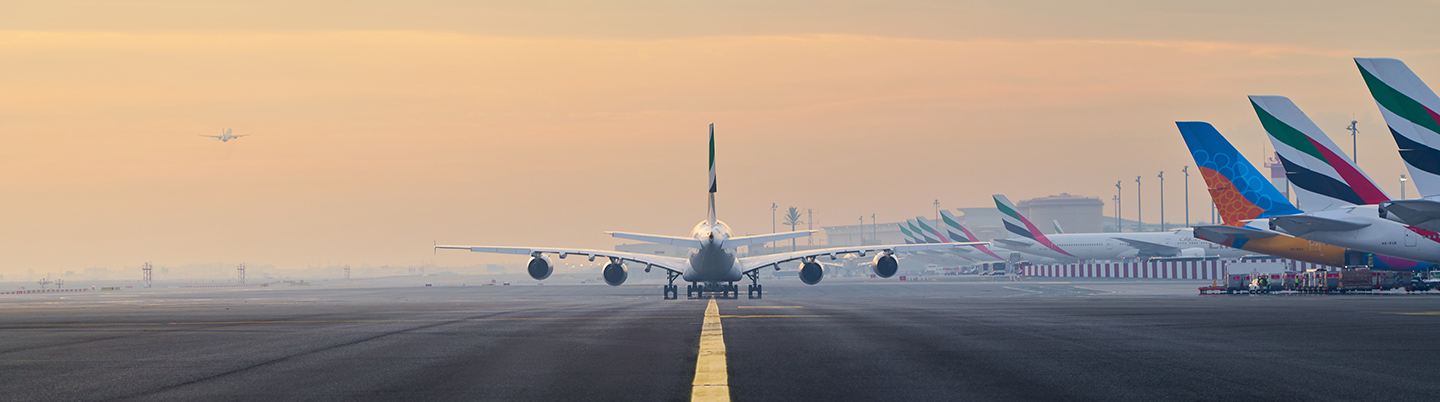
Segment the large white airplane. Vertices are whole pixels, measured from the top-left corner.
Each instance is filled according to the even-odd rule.
[[[248,136],[251,134],[237,135],[232,135],[232,130],[229,128],[227,128],[222,131],[222,134],[218,136],[204,135],[199,136],[218,139],[224,142],[242,137]]]
[[[1304,207],[1321,206],[1328,209],[1299,214],[1270,217],[1266,223],[1269,229],[1321,243],[1392,257],[1440,264],[1440,233],[1398,222],[1403,214],[1387,214],[1380,206],[1400,202],[1393,201],[1289,99],[1276,96],[1251,96],[1251,102],[1285,167],[1287,177],[1295,187]],[[1382,108],[1396,101],[1392,98],[1381,100],[1382,96],[1396,96],[1387,84],[1378,80],[1376,76],[1414,75],[1401,62],[1391,59],[1356,59],[1362,74]],[[1392,128],[1392,133],[1401,148],[1402,157],[1414,172],[1424,172],[1415,167],[1440,164],[1434,155],[1427,155],[1424,144],[1410,143],[1407,136]],[[1418,81],[1401,80],[1413,94],[1415,84],[1429,91]],[[1394,208],[1414,212],[1409,207]],[[1253,227],[1261,222],[1250,222]]]
[[[606,232],[614,237],[689,248],[688,258],[672,257],[613,251],[565,248],[471,246],[435,245],[435,249],[460,249],[475,252],[530,255],[527,270],[531,277],[537,280],[548,278],[553,271],[553,265],[547,254],[553,254],[563,259],[570,255],[583,255],[593,262],[596,257],[609,259],[602,269],[602,276],[607,284],[618,286],[628,278],[626,261],[645,265],[646,273],[653,267],[666,270],[669,283],[664,286],[665,299],[678,299],[678,286],[672,283],[678,278],[691,283],[687,288],[687,298],[703,297],[705,293],[718,293],[720,298],[738,298],[738,287],[735,282],[747,277],[752,281],[748,294],[750,298],[760,298],[763,293],[758,281],[758,271],[765,268],[780,270],[779,263],[801,260],[798,276],[803,283],[814,285],[824,278],[824,268],[815,259],[827,255],[832,261],[843,255],[854,254],[861,257],[873,252],[872,271],[875,275],[886,278],[893,276],[899,269],[895,253],[946,249],[982,243],[881,245],[831,248],[737,258],[735,254],[737,248],[808,236],[816,231],[803,231],[739,237],[733,237],[729,226],[718,220],[715,207],[716,177],[714,124],[709,125],[709,186],[707,218],[696,225],[688,237],[616,232]]]
[[[1141,257],[1199,257],[1216,256],[1224,258],[1236,258],[1251,254],[1245,251],[1228,247],[1196,238],[1192,229],[1187,228],[1169,232],[1107,233],[1072,233],[1047,236],[1019,212],[1015,205],[1003,195],[996,194],[994,198],[1007,230],[1020,237],[992,240],[992,244],[1006,249],[1043,256],[1066,262],[1119,259]]]
[[[1198,237],[1227,246],[1263,254],[1332,266],[1368,266],[1372,269],[1418,271],[1428,271],[1437,267],[1433,264],[1361,251],[1289,235],[1268,229],[1269,218],[1305,213],[1292,204],[1241,154],[1211,124],[1193,121],[1176,122],[1225,224],[1197,226],[1193,231]],[[1353,207],[1362,194],[1382,193],[1371,185],[1357,191],[1345,183],[1345,176],[1364,175],[1355,171],[1343,152],[1286,98],[1270,96],[1252,96],[1251,100],[1286,170],[1309,179],[1291,181],[1304,204],[1326,210]],[[1333,167],[1331,159],[1343,165]]]

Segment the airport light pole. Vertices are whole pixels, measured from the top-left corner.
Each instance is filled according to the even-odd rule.
[[[1182,173],[1184,173],[1185,201],[1185,227],[1191,227],[1188,214],[1189,212],[1188,182],[1188,164],[1182,168]]]
[[[1116,215],[1117,225],[1117,231],[1118,233],[1121,226],[1121,222],[1119,216],[1119,208],[1120,210],[1119,201],[1119,195],[1117,195],[1112,197],[1112,201],[1115,203],[1112,205],[1113,211]]]
[[[1405,183],[1407,180],[1406,176],[1403,174],[1401,174],[1399,179],[1401,188],[1401,199],[1404,200],[1405,198]]]
[[[772,202],[772,234],[776,233],[776,211],[778,207],[777,204]],[[773,242],[772,242],[768,244],[767,243],[767,247],[773,248]]]
[[[1163,184],[1164,182],[1163,171],[1160,171],[1158,177],[1160,180],[1159,188],[1160,190],[1160,209],[1161,216],[1160,218],[1161,230],[1163,233],[1166,229],[1166,224],[1164,216],[1164,199]]]
[[[876,214],[872,213],[872,241],[877,242],[874,244],[880,244],[878,241],[878,225],[876,222]]]
[[[1357,127],[1358,121],[1352,120],[1349,126],[1346,127],[1347,130],[1351,131],[1352,135],[1352,160],[1358,167],[1358,125]]]
[[[1143,232],[1143,192],[1141,192],[1141,176],[1137,176],[1136,180],[1137,186],[1137,232]]]
[[[936,199],[933,204],[935,209],[935,221],[934,221],[937,226],[939,225],[940,219],[938,211],[939,205],[938,199]]]

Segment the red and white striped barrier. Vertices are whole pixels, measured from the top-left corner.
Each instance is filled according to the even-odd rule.
[[[1211,261],[1163,261],[1153,262],[1034,265],[1022,268],[1022,274],[1026,276],[1049,277],[1137,278],[1162,279],[1213,279],[1226,278],[1228,274],[1228,265],[1238,261],[1213,260]],[[1275,259],[1251,259],[1244,262],[1279,262],[1287,264],[1290,270],[1300,270],[1328,268],[1324,265],[1277,258]]]
[[[46,289],[24,290],[5,292],[0,292],[0,295],[13,294],[30,294],[53,293],[80,292],[88,291],[91,289],[83,288],[77,288],[75,289]]]

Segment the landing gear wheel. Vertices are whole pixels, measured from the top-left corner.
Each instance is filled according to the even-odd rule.
[[[678,285],[664,285],[663,288],[664,296],[664,300],[674,300],[678,299]]]
[[[696,285],[692,284],[691,285],[687,285],[687,299],[696,299],[697,297],[696,293],[697,289],[696,290]]]
[[[748,295],[749,299],[761,299],[763,296],[761,285],[753,284],[748,286]]]

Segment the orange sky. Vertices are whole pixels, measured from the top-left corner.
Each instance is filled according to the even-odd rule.
[[[242,261],[288,268],[337,263],[463,265],[524,259],[459,252],[431,255],[430,242],[607,248],[617,243],[600,232],[614,230],[682,235],[704,215],[705,124],[717,123],[720,217],[742,234],[768,232],[769,203],[815,209],[820,225],[851,224],[874,212],[884,221],[931,214],[935,198],[946,208],[988,205],[994,192],[1021,199],[1070,191],[1110,201],[1115,180],[1125,180],[1126,216],[1134,218],[1134,177],[1144,175],[1146,220],[1158,220],[1157,171],[1167,171],[1167,218],[1183,221],[1180,167],[1191,163],[1173,121],[1210,120],[1256,162],[1265,138],[1245,95],[1288,95],[1348,151],[1350,115],[1361,121],[1360,165],[1395,196],[1404,170],[1350,57],[1400,57],[1433,85],[1440,83],[1440,52],[1427,16],[1440,15],[1436,2],[1318,5],[1305,1],[1252,7],[1243,2],[1154,7],[1144,2],[902,3],[672,5],[667,2],[525,2],[451,6],[444,2],[307,3],[259,2],[234,3],[152,2],[130,7],[84,1],[20,3],[0,18],[0,146],[0,185],[7,213],[0,220],[0,272],[8,280],[84,268]],[[224,144],[196,136],[227,128],[256,135]],[[1198,175],[1191,182],[1193,219],[1209,214]]]

